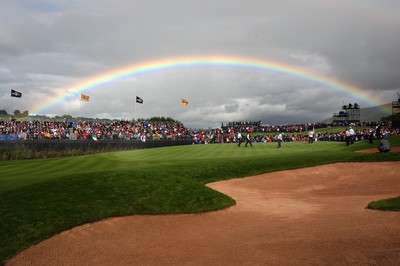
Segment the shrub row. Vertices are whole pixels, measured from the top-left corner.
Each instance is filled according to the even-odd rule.
[[[35,140],[33,141],[20,140],[16,141],[0,141],[0,155],[1,160],[17,160],[28,159],[51,158],[56,158],[70,156],[74,156],[120,150],[127,150],[168,146],[185,145],[192,144],[192,141],[176,140],[149,140],[145,142],[142,142],[138,140],[106,140],[97,142],[88,140]]]

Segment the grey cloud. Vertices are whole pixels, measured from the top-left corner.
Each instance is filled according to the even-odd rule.
[[[237,104],[233,104],[235,105],[225,105],[224,108],[226,113],[234,113],[238,111],[239,109],[239,105]]]

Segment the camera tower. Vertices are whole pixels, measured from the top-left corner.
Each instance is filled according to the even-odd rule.
[[[344,105],[342,106],[342,110],[338,113],[334,113],[333,116],[333,122],[336,123],[345,123],[343,122],[349,123],[353,123],[360,122],[360,106],[356,103],[353,104],[349,103],[348,105]]]
[[[398,91],[397,96],[398,94],[398,100],[396,101],[392,101],[392,126],[395,128],[399,128],[400,126],[400,119],[398,117],[400,113],[400,94]]]

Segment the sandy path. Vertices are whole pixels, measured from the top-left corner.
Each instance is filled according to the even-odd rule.
[[[181,215],[141,215],[108,219],[98,222],[77,227],[59,234],[24,251],[9,261],[8,265],[194,265],[400,265],[400,212],[386,212],[364,209],[370,201],[400,195],[400,162],[383,162],[381,163],[342,163],[266,174],[240,179],[236,179],[208,184],[213,188],[231,196],[237,200],[237,205],[227,209],[209,213]]]

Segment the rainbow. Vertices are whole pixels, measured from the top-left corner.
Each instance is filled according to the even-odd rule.
[[[220,66],[242,68],[276,72],[297,77],[301,79],[311,81],[338,92],[362,101],[372,106],[379,106],[384,105],[376,97],[361,88],[346,82],[337,80],[314,71],[285,63],[263,59],[233,56],[206,56],[176,57],[143,62],[124,67],[89,78],[65,90],[60,94],[54,95],[39,102],[31,109],[34,114],[44,114],[48,109],[61,103],[68,98],[76,97],[77,94],[96,88],[103,84],[127,77],[140,75],[153,72],[186,67],[209,66]],[[389,115],[392,110],[388,110],[382,107]]]

